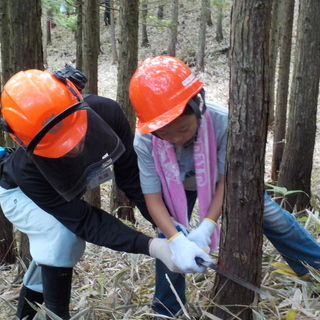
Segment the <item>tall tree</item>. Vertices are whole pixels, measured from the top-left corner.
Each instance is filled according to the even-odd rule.
[[[86,86],[83,91],[83,93],[94,94],[98,94],[98,57],[100,48],[99,29],[99,8],[98,4],[96,0],[84,0],[82,3],[82,19],[81,17],[82,24],[82,28],[81,41],[82,45],[81,49],[82,53],[82,70],[88,78],[88,82]],[[84,197],[87,202],[96,207],[101,207],[100,188],[101,187],[97,187],[93,189],[88,189]]]
[[[226,170],[226,182],[224,206],[224,214],[222,218],[222,235],[220,243],[219,265],[223,268],[254,284],[259,286],[261,279],[262,240],[263,239],[262,222],[264,186],[264,162],[268,115],[268,51],[271,9],[271,0],[235,0],[233,7],[231,33],[229,123]],[[213,292],[217,305],[232,306],[227,308],[231,312],[242,319],[253,319],[252,311],[247,307],[254,302],[254,294],[249,290],[230,281],[225,285],[226,278],[217,275]],[[224,310],[215,307],[213,313],[223,319],[231,319],[230,314]]]
[[[41,0],[17,0],[15,1],[0,1],[1,11],[1,52],[2,74],[2,83],[4,83],[12,76],[16,73],[22,70],[33,69],[38,69],[43,70],[44,66],[42,40],[41,17]],[[21,234],[19,251],[22,259],[28,267],[31,257],[30,257],[28,240],[25,234]],[[12,245],[12,226],[6,222],[1,211],[1,225],[7,230],[2,230],[2,235],[7,242],[8,240],[8,245]]]
[[[120,105],[126,116],[130,124],[133,134],[135,130],[136,118],[134,110],[131,106],[128,93],[129,83],[132,76],[137,67],[138,59],[138,32],[139,10],[139,0],[130,0],[132,1],[120,0],[120,35],[119,56],[118,73],[117,77],[118,83],[116,100]],[[132,221],[135,221],[133,209],[134,204],[129,201],[121,190],[116,187],[115,183],[113,183],[112,192],[113,197],[110,205],[112,212],[117,211],[119,217],[125,219]]]
[[[115,16],[114,1],[112,0],[110,0],[110,5],[111,9],[110,14],[110,40],[112,51],[112,64],[115,64],[118,60],[118,55],[116,43],[115,28]]]
[[[161,1],[158,6],[157,15],[157,19],[159,20],[163,20],[164,16],[164,5]]]
[[[310,188],[313,157],[316,129],[316,120],[319,89],[320,61],[320,2],[316,0],[305,0],[299,2],[299,13],[297,25],[297,38],[294,59],[294,64],[292,81],[289,102],[288,127],[286,137],[286,141],[278,179],[278,185],[285,187],[289,190],[301,190],[310,195]],[[291,194],[287,199],[291,208],[296,205],[298,210],[304,209],[309,204],[309,199],[303,192]]]
[[[280,1],[273,1],[272,8],[272,17],[271,24],[270,39],[269,52],[270,50],[269,56],[270,88],[270,92],[269,97],[270,95],[269,112],[269,126],[273,126],[275,116],[274,115],[275,96],[276,70],[278,57],[279,39],[279,27],[281,24],[279,23],[280,5]]]
[[[76,0],[77,23],[76,36],[76,68],[80,70],[84,69],[83,68],[83,55],[82,48],[83,28],[83,0]]]
[[[18,0],[16,1],[2,1],[2,5],[4,10],[2,13],[3,20],[2,27],[1,44],[2,79],[4,83],[13,75],[19,71],[34,68],[43,70],[43,57],[42,40],[41,17],[41,0],[25,0],[27,1]]]
[[[290,64],[291,58],[292,31],[293,27],[294,9],[295,0],[282,0],[279,9],[279,21],[282,21],[282,26],[280,34],[280,42],[279,63],[276,100],[275,119],[274,125],[273,146],[271,177],[272,181],[277,181],[285,143],[286,126],[287,116],[287,108],[289,85]]]
[[[202,0],[201,3],[200,25],[199,32],[198,50],[196,58],[198,69],[198,71],[204,72],[204,58],[205,52],[206,32],[206,28],[208,17],[209,11],[208,13],[208,8],[210,5],[209,0]]]
[[[216,36],[215,38],[218,43],[222,41],[224,39],[223,34],[223,29],[222,25],[223,17],[223,9],[222,5],[219,5],[217,9],[217,23],[216,32]]]
[[[141,13],[142,30],[141,35],[142,33],[141,47],[148,47],[149,45],[149,43],[147,31],[147,26],[146,22],[147,22],[148,9],[148,5],[147,0],[143,0],[141,3],[142,8]]]
[[[175,56],[176,54],[176,50],[177,38],[178,30],[179,6],[179,0],[173,0],[172,3],[172,8],[170,26],[170,33],[169,44],[168,48],[167,53],[169,56]]]

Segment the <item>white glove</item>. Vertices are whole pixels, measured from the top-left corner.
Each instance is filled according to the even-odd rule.
[[[204,249],[209,248],[209,247],[211,243],[211,237],[215,230],[216,226],[215,222],[212,220],[205,218],[199,225],[199,226],[190,232],[187,236],[188,240],[193,241],[199,248]]]
[[[183,273],[183,270],[180,269],[173,263],[172,258],[172,254],[168,243],[166,239],[154,238],[150,241],[149,248],[149,253],[151,257],[156,258],[160,260],[167,266],[170,271],[178,273]]]
[[[183,225],[175,220],[172,216],[171,219],[176,228],[179,233],[180,231],[186,236],[188,235],[190,231]],[[159,238],[166,238],[165,236],[159,228],[158,229],[158,234]]]
[[[168,241],[172,254],[172,262],[180,269],[185,273],[196,272],[200,273],[205,271],[206,267],[202,266],[199,266],[196,262],[195,258],[198,257],[203,259],[204,261],[212,263],[213,261],[208,255],[193,242],[187,239],[181,232],[177,232],[173,237],[171,237]]]

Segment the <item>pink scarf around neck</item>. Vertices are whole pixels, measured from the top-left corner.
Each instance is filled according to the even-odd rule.
[[[207,110],[202,117],[201,124],[198,129],[198,136],[193,146],[197,188],[200,217],[201,222],[206,216],[210,205],[215,193],[216,181],[216,169],[217,165],[216,142],[212,120]],[[189,229],[187,209],[187,201],[183,184],[180,178],[180,172],[176,154],[173,145],[167,141],[154,137],[152,139],[153,149],[152,153],[157,173],[161,181],[163,195],[165,202],[168,207],[170,212],[174,219]],[[220,233],[220,228],[218,225],[211,239],[212,241],[210,247],[212,252],[216,249],[219,243]]]

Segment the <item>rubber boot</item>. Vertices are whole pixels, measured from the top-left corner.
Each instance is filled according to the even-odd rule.
[[[37,303],[42,304],[44,299],[43,298],[43,294],[32,290],[23,285],[20,291],[20,292],[17,309],[16,316],[17,319],[21,320],[25,318],[29,320],[33,319],[37,312],[32,308],[26,300],[26,299],[33,304]]]
[[[45,307],[57,315],[64,320],[70,319],[69,308],[71,294],[72,274],[73,268],[53,267],[41,265],[42,271],[43,291]],[[48,315],[45,319],[52,320]]]

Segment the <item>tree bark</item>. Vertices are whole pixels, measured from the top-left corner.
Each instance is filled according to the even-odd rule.
[[[79,70],[83,70],[83,61],[82,63],[83,57],[82,43],[83,35],[82,36],[83,28],[83,0],[77,0],[76,4],[77,18],[77,27],[75,35],[76,37],[76,68]]]
[[[216,36],[215,38],[218,43],[219,43],[224,39],[223,34],[222,22],[223,20],[223,9],[220,5],[220,7],[218,7],[217,17],[217,21]]]
[[[13,234],[13,229],[12,225],[6,218],[3,214],[3,213],[0,207],[0,226],[1,224],[0,233],[0,265],[4,263],[8,263],[11,264],[15,262],[16,258],[16,253],[14,249],[15,247],[15,242]]]
[[[222,218],[222,233],[220,243],[219,265],[222,269],[227,270],[259,287],[261,279],[262,241],[263,237],[262,222],[264,183],[265,145],[267,136],[269,82],[268,63],[268,52],[271,9],[271,1],[249,0],[235,0],[233,7],[231,34],[230,67],[230,82],[229,123],[226,170],[226,183],[224,205],[224,214]],[[254,306],[254,296],[253,292],[237,284],[230,281],[226,284],[226,279],[217,273],[213,293],[217,305],[226,306],[227,311],[214,306],[212,311],[215,315],[223,319],[234,319],[229,312],[235,314],[242,319],[254,319],[250,306]]]
[[[275,114],[274,116],[275,107],[275,92],[276,84],[275,86],[276,80],[276,70],[278,58],[279,40],[279,28],[280,24],[279,21],[280,5],[280,1],[273,1],[272,8],[272,18],[271,23],[270,40],[269,49],[270,53],[269,53],[270,87],[270,101],[269,106],[270,104],[269,115],[269,126],[270,128],[274,123]]]
[[[136,116],[129,99],[128,91],[130,80],[137,67],[138,61],[138,31],[139,9],[139,1],[137,0],[125,1],[127,0],[121,0],[120,5],[120,18],[121,30],[119,52],[119,59],[117,81],[118,79],[117,96],[117,101],[120,105],[129,122],[132,131],[134,134],[136,122]],[[133,209],[134,205],[128,200],[120,189],[116,186],[115,181],[113,181],[112,192],[113,197],[112,197],[110,205],[112,212],[118,212],[118,217],[134,222],[135,221]]]
[[[4,83],[16,73],[22,70],[33,69],[38,69],[43,70],[44,66],[42,39],[41,12],[41,0],[17,0],[15,1],[1,1],[1,52],[2,74],[2,82]],[[23,241],[24,246],[20,241],[20,251],[22,259],[26,266],[29,266],[30,257],[28,241]],[[13,238],[12,231],[12,226],[4,222],[6,237],[6,241],[11,242]],[[10,146],[15,145],[11,140]],[[20,237],[26,239],[25,234]],[[0,219],[5,222],[4,216]]]
[[[178,28],[179,6],[179,0],[173,0],[172,3],[172,10],[170,26],[170,37],[169,44],[167,52],[168,55],[171,56],[175,57],[176,53],[177,36],[178,32]]]
[[[100,49],[99,28],[99,8],[98,3],[94,0],[84,0],[82,4],[82,70],[88,78],[88,82],[86,86],[83,91],[83,93],[98,94],[98,57]],[[101,208],[100,187],[95,187],[97,188],[87,190],[84,196],[84,200],[96,207]]]
[[[285,0],[281,2],[280,9],[280,15],[282,23],[281,34],[279,58],[279,66],[277,87],[276,104],[273,141],[273,150],[272,159],[271,178],[273,182],[277,181],[285,143],[286,126],[287,116],[287,108],[289,85],[290,65],[291,55],[292,33],[293,24],[294,6],[295,0]]]
[[[289,107],[288,125],[286,137],[286,143],[280,168],[278,185],[285,187],[289,190],[301,190],[310,195],[311,176],[316,130],[317,103],[319,91],[320,59],[320,2],[316,0],[307,0],[299,2],[299,12],[297,28],[297,37],[294,61],[294,66],[289,103]],[[291,195],[287,198],[289,205],[289,210],[295,206],[300,210],[304,209],[309,203],[310,198],[300,191]]]
[[[199,31],[199,35],[198,50],[196,58],[198,71],[203,72],[204,70],[204,57],[205,53],[206,33],[206,26],[207,20],[209,1],[207,0],[202,0],[201,3],[200,25]]]
[[[114,4],[113,6],[114,2],[113,0],[110,0],[110,8],[111,6],[110,15],[110,40],[112,51],[112,64],[115,64],[117,61],[118,63],[118,55],[116,43],[115,21],[115,17],[114,12],[115,14]]]
[[[141,17],[142,27],[141,31],[142,35],[141,47],[147,47],[149,46],[149,42],[148,38],[146,22],[148,13],[148,5],[147,0],[143,0],[141,4],[142,8],[142,13]]]

